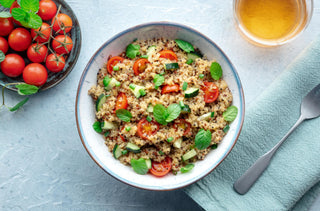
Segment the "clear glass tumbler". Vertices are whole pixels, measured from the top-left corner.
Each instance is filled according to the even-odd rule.
[[[259,46],[269,47],[282,45],[292,40],[305,30],[312,16],[313,10],[313,0],[234,0],[234,17],[238,28],[241,34],[250,42]]]

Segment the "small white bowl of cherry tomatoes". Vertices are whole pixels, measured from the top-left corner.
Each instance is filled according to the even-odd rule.
[[[12,4],[6,5],[1,5],[0,11],[0,85],[1,85],[13,90],[17,90],[14,86],[10,86],[10,84],[24,83],[37,86],[43,91],[54,86],[63,80],[71,71],[76,62],[79,55],[81,44],[81,34],[79,24],[77,19],[71,8],[62,0],[46,0],[34,1],[22,0],[18,3],[16,0]]]

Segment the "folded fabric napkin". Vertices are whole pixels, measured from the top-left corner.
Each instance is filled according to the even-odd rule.
[[[320,192],[320,118],[304,121],[291,135],[274,156],[269,167],[249,191],[244,195],[240,195],[233,190],[233,183],[250,167],[253,162],[270,149],[282,138],[297,120],[300,114],[300,104],[304,96],[320,82],[320,35],[313,43],[298,56],[294,61],[247,109],[242,132],[234,148],[225,160],[208,176],[196,183],[184,189],[190,196],[206,210],[286,210],[291,209],[296,205],[299,209],[307,209],[307,204],[312,202],[309,198]],[[311,190],[306,197],[303,197],[310,189]],[[301,204],[295,205],[302,198]]]

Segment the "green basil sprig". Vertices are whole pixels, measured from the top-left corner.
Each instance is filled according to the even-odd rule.
[[[116,113],[117,117],[123,121],[128,122],[130,122],[130,120],[132,117],[132,116],[131,112],[125,109],[120,109],[116,110]]]
[[[102,132],[101,123],[102,122],[96,121],[95,121],[92,126],[94,130],[98,133],[101,133]]]
[[[190,163],[180,169],[181,173],[186,173],[190,171],[194,168],[194,164]]]
[[[0,64],[3,60],[4,62],[5,56],[5,55],[0,49]]]
[[[138,55],[140,54],[139,49],[140,51],[140,45],[129,44],[126,49],[126,56],[129,58],[133,59]]]
[[[143,175],[148,173],[149,169],[146,163],[146,160],[142,158],[141,158],[137,160],[132,158],[130,162],[133,169],[136,173]]]
[[[158,89],[164,82],[164,76],[160,75],[161,74],[156,74],[153,81],[155,85],[155,89]]]
[[[163,105],[159,104],[156,104],[153,109],[153,113],[155,120],[159,123],[163,125],[167,125],[167,123],[171,122],[176,119],[180,115],[181,111],[181,107],[177,104],[172,104],[167,107],[169,108],[165,108]]]
[[[238,111],[237,107],[233,105],[233,106],[228,107],[226,111],[224,112],[223,113],[224,120],[228,121],[229,122],[233,121],[237,116],[238,112]]]
[[[210,67],[210,71],[211,75],[214,80],[219,80],[222,76],[222,69],[219,63],[215,62],[213,62]]]
[[[200,129],[198,133],[196,134],[195,139],[195,144],[196,148],[198,148],[200,150],[206,149],[210,145],[211,141],[212,134],[211,133],[209,130]]]
[[[175,41],[180,48],[186,52],[189,53],[192,51],[194,51],[194,49],[192,45],[193,44],[191,44],[188,42],[183,40],[177,39],[175,39]]]
[[[35,14],[38,12],[39,8],[39,1],[37,0],[22,0],[19,2],[20,8],[13,8],[11,12],[13,18],[21,23],[21,25],[27,28],[39,28],[42,24],[42,20],[39,15]],[[0,0],[0,4],[5,3],[5,8],[7,5],[9,9],[13,2],[14,1],[8,0]]]

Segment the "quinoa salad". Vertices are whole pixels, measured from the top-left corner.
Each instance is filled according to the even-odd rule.
[[[233,98],[231,92],[223,78],[223,71],[219,63],[214,60],[209,60],[194,46],[190,43],[180,39],[172,40],[162,39],[136,40],[127,46],[120,55],[110,55],[105,64],[99,71],[97,75],[97,83],[88,92],[92,97],[95,103],[95,109],[96,121],[93,125],[94,130],[102,135],[109,150],[119,162],[131,166],[136,173],[141,174],[150,173],[155,176],[161,177],[171,172],[174,174],[190,172],[198,160],[203,160],[210,151],[216,149],[229,129],[229,124],[237,117],[238,109],[232,103]]]

